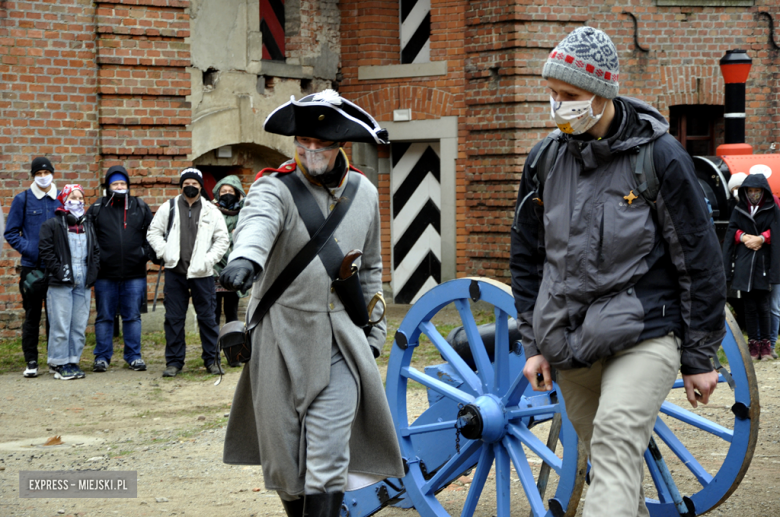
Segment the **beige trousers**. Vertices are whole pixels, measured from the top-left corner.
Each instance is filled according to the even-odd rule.
[[[648,445],[657,415],[676,378],[680,363],[680,341],[671,334],[644,341],[631,348],[599,361],[590,367],[557,372],[557,381],[561,389],[568,416],[591,459],[590,483],[582,517],[648,517],[649,513],[645,505],[642,484],[644,469],[643,455]]]

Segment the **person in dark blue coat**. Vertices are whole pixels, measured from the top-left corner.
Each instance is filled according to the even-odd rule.
[[[744,313],[749,341],[750,354],[753,359],[771,360],[773,345],[770,340],[771,302],[770,295],[772,284],[780,284],[780,267],[777,267],[780,255],[780,210],[775,203],[772,193],[765,176],[761,174],[750,174],[743,182],[739,189],[738,202],[732,213],[723,245],[723,256],[727,279],[731,283],[732,289],[740,291],[744,304]]]
[[[104,183],[106,194],[87,210],[87,217],[94,229],[100,250],[100,266],[97,280],[94,285],[96,308],[95,330],[96,340],[93,368],[93,372],[107,372],[113,355],[114,314],[121,314],[124,344],[123,358],[132,371],[145,371],[147,367],[141,352],[142,314],[146,308],[147,280],[147,262],[154,254],[146,239],[146,233],[152,220],[151,208],[140,198],[130,194],[130,177],[124,166],[116,165],[108,169]]]
[[[22,348],[26,364],[24,377],[36,377],[38,373],[38,346],[40,322],[47,294],[47,284],[44,268],[39,257],[39,231],[44,222],[55,216],[55,210],[62,205],[57,199],[58,192],[52,178],[55,170],[50,160],[45,157],[38,157],[32,160],[31,173],[34,180],[30,188],[15,196],[11,205],[4,233],[4,237],[11,247],[21,254],[21,272],[19,286],[22,296],[25,317],[22,329]],[[47,318],[46,332],[48,337],[49,326]]]

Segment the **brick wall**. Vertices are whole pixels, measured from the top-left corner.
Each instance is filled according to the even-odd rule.
[[[59,188],[66,183],[77,182],[83,185],[88,196],[94,196],[97,185],[99,130],[97,111],[97,96],[96,37],[94,31],[94,6],[87,0],[0,2],[0,71],[4,88],[0,96],[0,180],[0,200],[4,213],[8,213],[13,196],[28,188],[31,182],[30,163],[34,156],[47,155],[56,168],[55,181]],[[0,337],[17,336],[23,313],[17,286],[19,255],[3,241],[3,253],[0,262]]]
[[[100,195],[104,171],[113,164],[124,164],[135,178],[134,194],[144,197],[154,208],[177,191],[172,182],[180,169],[189,164],[190,135],[186,127],[192,115],[185,99],[191,88],[185,67],[189,65],[189,46],[183,39],[189,36],[188,0],[33,0],[0,2],[0,72],[4,86],[0,98],[0,180],[0,202],[6,215],[13,197],[30,186],[30,160],[36,156],[48,156],[55,165],[57,186],[77,182],[85,188],[88,203]],[[0,266],[0,338],[17,336],[23,314],[17,285],[19,255],[4,242]]]
[[[97,51],[101,164],[101,172],[113,165],[122,164],[132,173],[133,194],[143,198],[154,209],[178,192],[178,173],[191,163],[186,159],[191,147],[191,135],[187,127],[191,118],[191,107],[185,97],[190,94],[190,78],[186,69],[190,64],[189,44],[183,40],[190,36],[189,0],[103,0],[96,3],[95,29],[97,33]]]
[[[770,50],[767,19],[757,17],[757,11],[776,11],[775,0],[757,0],[753,8],[689,7],[658,7],[653,0],[640,0],[624,7],[625,2],[562,1],[432,0],[431,61],[447,60],[447,77],[357,81],[358,66],[399,64],[397,2],[342,2],[342,93],[374,114],[379,121],[391,121],[393,109],[412,108],[415,119],[455,115],[459,117],[459,151],[457,163],[457,275],[483,275],[508,281],[509,237],[511,217],[524,160],[533,145],[555,127],[549,119],[548,93],[539,74],[551,49],[571,30],[585,24],[607,31],[619,49],[621,65],[621,95],[638,97],[657,107],[668,118],[669,106],[677,104],[723,104],[723,84],[717,64],[727,49],[744,48],[754,60],[747,88],[747,138],[757,152],[766,152],[770,142],[780,138],[780,52]],[[389,221],[389,182],[379,178],[384,220]],[[638,42],[648,53],[635,49],[633,21],[623,11],[631,11],[638,19]],[[389,236],[385,236],[385,261],[389,264]]]

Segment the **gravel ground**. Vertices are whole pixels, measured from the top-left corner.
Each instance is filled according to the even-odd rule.
[[[145,373],[112,366],[107,374],[88,374],[85,380],[62,382],[45,373],[36,379],[25,379],[17,372],[0,374],[0,505],[0,516],[115,516],[245,516],[284,515],[275,493],[265,491],[260,467],[223,465],[221,458],[226,420],[239,372],[231,368],[219,386],[213,386],[214,377],[161,379],[162,365],[155,364]],[[709,515],[780,516],[780,497],[777,491],[780,462],[780,434],[775,393],[780,385],[780,361],[756,364],[762,401],[760,438],[750,470],[741,485],[728,501]],[[19,470],[132,470],[138,472],[138,497],[134,499],[19,499]],[[678,435],[708,470],[716,469],[725,455],[723,441],[677,426]],[[730,426],[730,392],[721,384],[711,405],[697,411]],[[441,502],[452,511],[463,503],[471,478],[463,477],[438,495]],[[495,485],[489,480],[475,516],[494,516]],[[528,515],[519,482],[513,488],[513,515]],[[427,407],[423,390],[410,391],[410,413],[418,413]],[[418,515],[414,512],[390,508],[378,513],[384,517]],[[62,434],[64,446],[42,447],[46,438]],[[695,481],[679,481],[683,494],[693,490]],[[678,472],[686,470],[671,460],[670,468]],[[539,436],[546,439],[546,428],[538,428]],[[187,357],[196,357],[197,351],[191,347]]]

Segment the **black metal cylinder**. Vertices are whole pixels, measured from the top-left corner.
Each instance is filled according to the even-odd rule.
[[[725,144],[740,144],[745,143],[745,131],[746,81],[751,67],[752,61],[745,50],[735,49],[737,50],[728,50],[719,63],[725,82],[724,108],[725,130]]]
[[[725,85],[724,113],[725,123],[725,144],[740,143],[745,143],[745,117],[746,95],[746,87],[745,83],[734,83]]]

